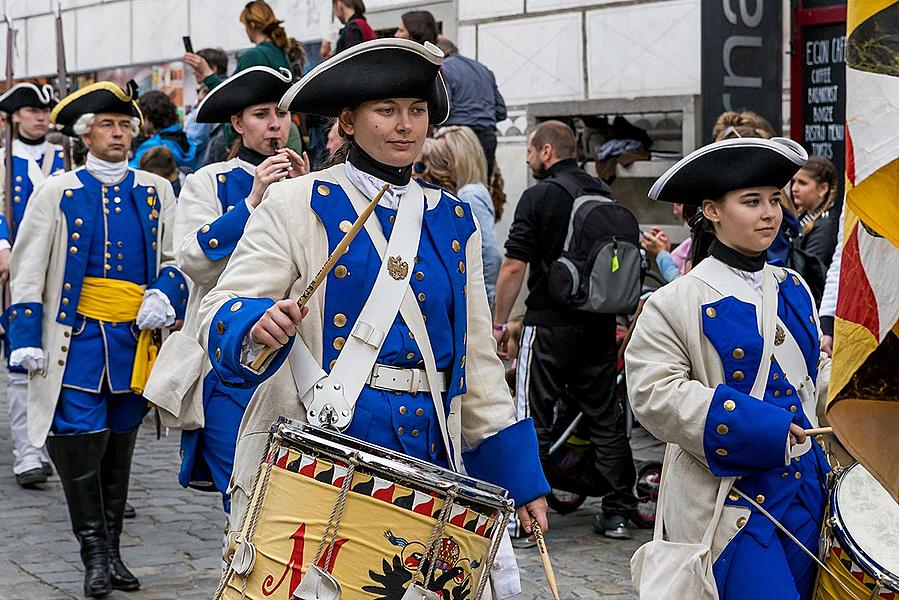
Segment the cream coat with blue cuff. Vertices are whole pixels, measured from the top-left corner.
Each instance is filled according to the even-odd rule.
[[[820,351],[818,319],[808,289],[794,271],[765,265],[761,275],[777,278],[777,330],[773,356],[762,356],[763,342],[760,330],[761,297],[750,288],[743,299],[719,291],[700,278],[716,269],[730,269],[714,257],[708,257],[691,272],[654,292],[644,307],[625,355],[630,400],[638,420],[656,437],[673,445],[664,493],[666,540],[698,544],[712,517],[721,477],[739,477],[736,486],[780,519],[792,502],[802,503],[812,515],[823,509],[825,474],[830,470],[820,445],[812,442],[801,457],[788,458],[787,442],[790,422],[805,428],[818,426],[818,414],[823,412],[830,372],[830,359]],[[737,535],[751,535],[765,547],[774,535],[774,525],[733,492],[727,497],[711,550],[716,560]],[[749,394],[762,361],[772,361],[763,398],[755,398]],[[725,576],[716,564],[716,579]]]
[[[246,230],[217,285],[202,302],[200,340],[208,346],[214,369],[225,382],[237,386],[259,385],[242,421],[232,484],[231,528],[238,529],[271,424],[281,415],[306,420],[287,354],[303,343],[327,372],[353,326],[382,261],[364,230],[351,244],[349,251],[306,305],[310,310],[293,342],[279,352],[260,375],[242,365],[242,342],[254,323],[277,299],[299,298],[355,217],[347,193],[367,202],[346,178],[343,164],[329,169],[272,185],[249,219]],[[460,466],[463,456],[468,473],[508,488],[520,504],[545,494],[548,490],[537,456],[536,439],[531,421],[516,422],[515,409],[491,335],[491,318],[483,282],[480,233],[469,206],[436,188],[424,188],[426,207],[419,248],[432,243],[434,250],[408,266],[413,270],[411,285],[425,315],[436,360],[444,361],[448,389],[444,405],[454,463]],[[387,434],[431,440],[430,433],[412,423],[426,415],[426,405],[393,406],[386,402],[373,419],[391,418],[390,431],[365,431],[368,439]],[[381,363],[387,351],[404,368],[406,359],[416,366],[419,356],[403,320],[398,316],[378,359]],[[432,317],[453,324],[443,340],[432,328]],[[371,218],[379,220],[389,236],[390,215],[380,206]],[[429,285],[446,286],[439,295],[443,300],[430,306]],[[427,460],[432,446],[409,447],[409,451]],[[415,201],[414,195],[407,195],[402,202]],[[430,283],[428,269],[432,278],[446,283]],[[364,390],[358,407],[366,400]]]
[[[32,197],[15,245],[11,268],[10,338],[13,349],[34,347],[43,349],[45,369],[32,373],[29,382],[28,431],[33,444],[42,445],[49,431],[69,363],[77,364],[81,356],[70,356],[74,326],[85,319],[76,314],[84,278],[98,264],[115,276],[162,291],[175,311],[176,319],[183,318],[187,302],[185,279],[174,265],[172,229],[175,201],[170,183],[157,175],[131,170],[120,186],[131,186],[120,193],[116,185],[102,186],[84,168],[48,179]],[[124,231],[114,240],[102,217],[101,188],[109,201],[108,210],[122,209],[123,214],[132,212],[141,229]],[[115,355],[115,348],[96,349],[106,360],[104,369],[113,388],[130,375],[122,358]],[[139,244],[133,259],[125,244]],[[95,376],[98,380],[102,373],[80,373],[79,377]],[[102,250],[105,242],[105,260]]]
[[[145,396],[160,408],[164,423],[168,426],[188,430],[204,426],[202,382],[211,369],[204,347],[197,341],[198,313],[201,301],[215,285],[244,230],[250,211],[245,199],[251,188],[254,176],[241,160],[235,158],[224,162],[208,165],[188,176],[182,189],[175,214],[174,241],[177,265],[189,279],[190,294],[183,328],[169,336],[160,351],[157,364],[147,384]]]

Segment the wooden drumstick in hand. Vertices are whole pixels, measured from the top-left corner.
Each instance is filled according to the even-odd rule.
[[[531,524],[532,532],[535,538],[540,556],[543,568],[554,600],[560,600],[556,580],[541,527],[535,515],[529,511],[531,518]]]
[[[305,306],[311,296],[318,288],[339,259],[345,252],[351,242],[363,227],[365,223],[384,194],[391,185],[385,183],[371,202],[359,215],[315,277],[297,301],[301,308]],[[266,346],[253,361],[250,367],[254,371],[259,372],[270,356],[278,350]]]
[[[812,436],[830,434],[834,433],[832,427],[820,427],[818,428],[806,429],[804,431],[807,436]]]

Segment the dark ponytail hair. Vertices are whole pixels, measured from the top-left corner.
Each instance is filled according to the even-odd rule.
[[[401,17],[402,23],[410,35],[412,40],[422,44],[429,42],[436,44],[439,33],[437,24],[432,14],[427,11],[411,11],[404,13]]]
[[[300,62],[305,63],[305,53],[301,44],[294,37],[289,39],[282,25],[284,21],[277,19],[270,5],[264,0],[254,0],[247,3],[240,16],[241,22],[261,32],[270,38],[275,45],[285,53],[291,63]]]
[[[709,249],[716,236],[713,223],[704,217],[701,206],[700,206],[692,217],[687,222],[691,231],[691,239],[690,262],[693,267],[697,266],[702,260],[709,256]],[[711,200],[716,203],[720,203],[722,199]]]

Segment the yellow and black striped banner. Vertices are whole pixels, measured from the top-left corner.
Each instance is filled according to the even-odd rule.
[[[827,416],[841,442],[890,492],[894,498],[899,498],[899,336],[899,165],[899,2],[892,0],[849,0],[847,10],[846,200],[839,291],[835,323],[834,350]]]

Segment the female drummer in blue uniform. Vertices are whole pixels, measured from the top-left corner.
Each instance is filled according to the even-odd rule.
[[[654,435],[669,443],[668,473],[662,487],[666,539],[676,542],[700,543],[720,498],[724,504],[712,544],[713,572],[722,600],[754,599],[762,596],[781,600],[810,599],[817,567],[811,558],[758,509],[762,508],[816,554],[826,495],[826,476],[830,469],[823,449],[806,437],[804,430],[818,426],[816,408],[826,397],[830,368],[829,358],[821,352],[818,320],[808,288],[796,272],[766,264],[766,252],[780,228],[782,188],[807,161],[807,153],[792,140],[729,139],[698,149],[666,172],[649,191],[652,199],[701,205],[704,233],[714,237],[706,257],[685,276],[657,290],[645,305],[625,355],[630,400],[640,422]]]
[[[448,114],[448,96],[439,70],[443,55],[435,46],[386,38],[357,45],[315,68],[285,94],[280,106],[337,118],[349,149],[347,161],[320,172],[270,186],[265,199],[254,212],[219,282],[202,303],[200,341],[207,345],[214,369],[227,384],[242,387],[260,386],[246,410],[236,451],[231,529],[238,529],[271,422],[281,415],[302,419],[323,388],[335,389],[356,408],[337,412],[350,421],[346,434],[453,469],[464,465],[468,473],[509,489],[526,524],[530,523],[529,509],[545,526],[545,495],[549,489],[539,463],[534,429],[531,420],[516,422],[514,406],[494,350],[481,261],[479,228],[469,206],[442,190],[411,180],[412,164],[422,147],[429,125],[441,123]],[[302,311],[295,302],[356,219],[358,207],[367,205],[386,182],[390,186],[369,220]],[[279,350],[258,372],[249,366],[263,346]],[[371,294],[389,301],[366,303]],[[412,252],[393,252],[407,242]],[[402,304],[389,285],[399,285]],[[429,362],[438,373],[428,376]]]
[[[294,79],[290,72],[263,67],[252,67],[233,76],[208,94],[198,108],[197,123],[230,123],[239,135],[233,159],[205,166],[187,178],[177,206],[175,237],[179,244],[176,254],[179,266],[190,279],[190,297],[184,329],[165,343],[148,387],[147,396],[164,409],[170,408],[162,391],[171,389],[187,379],[203,383],[191,386],[186,397],[176,399],[182,421],[175,424],[184,428],[181,441],[182,459],[179,481],[182,485],[222,493],[226,512],[229,508],[227,492],[240,422],[254,388],[225,387],[213,372],[205,354],[196,341],[196,313],[203,298],[216,283],[243,232],[251,211],[259,205],[268,186],[286,177],[294,177],[308,173],[308,160],[286,147],[291,124],[290,113],[278,107],[278,102]],[[202,355],[201,361],[185,361],[186,355]],[[193,366],[191,373],[184,373],[187,363]]]

